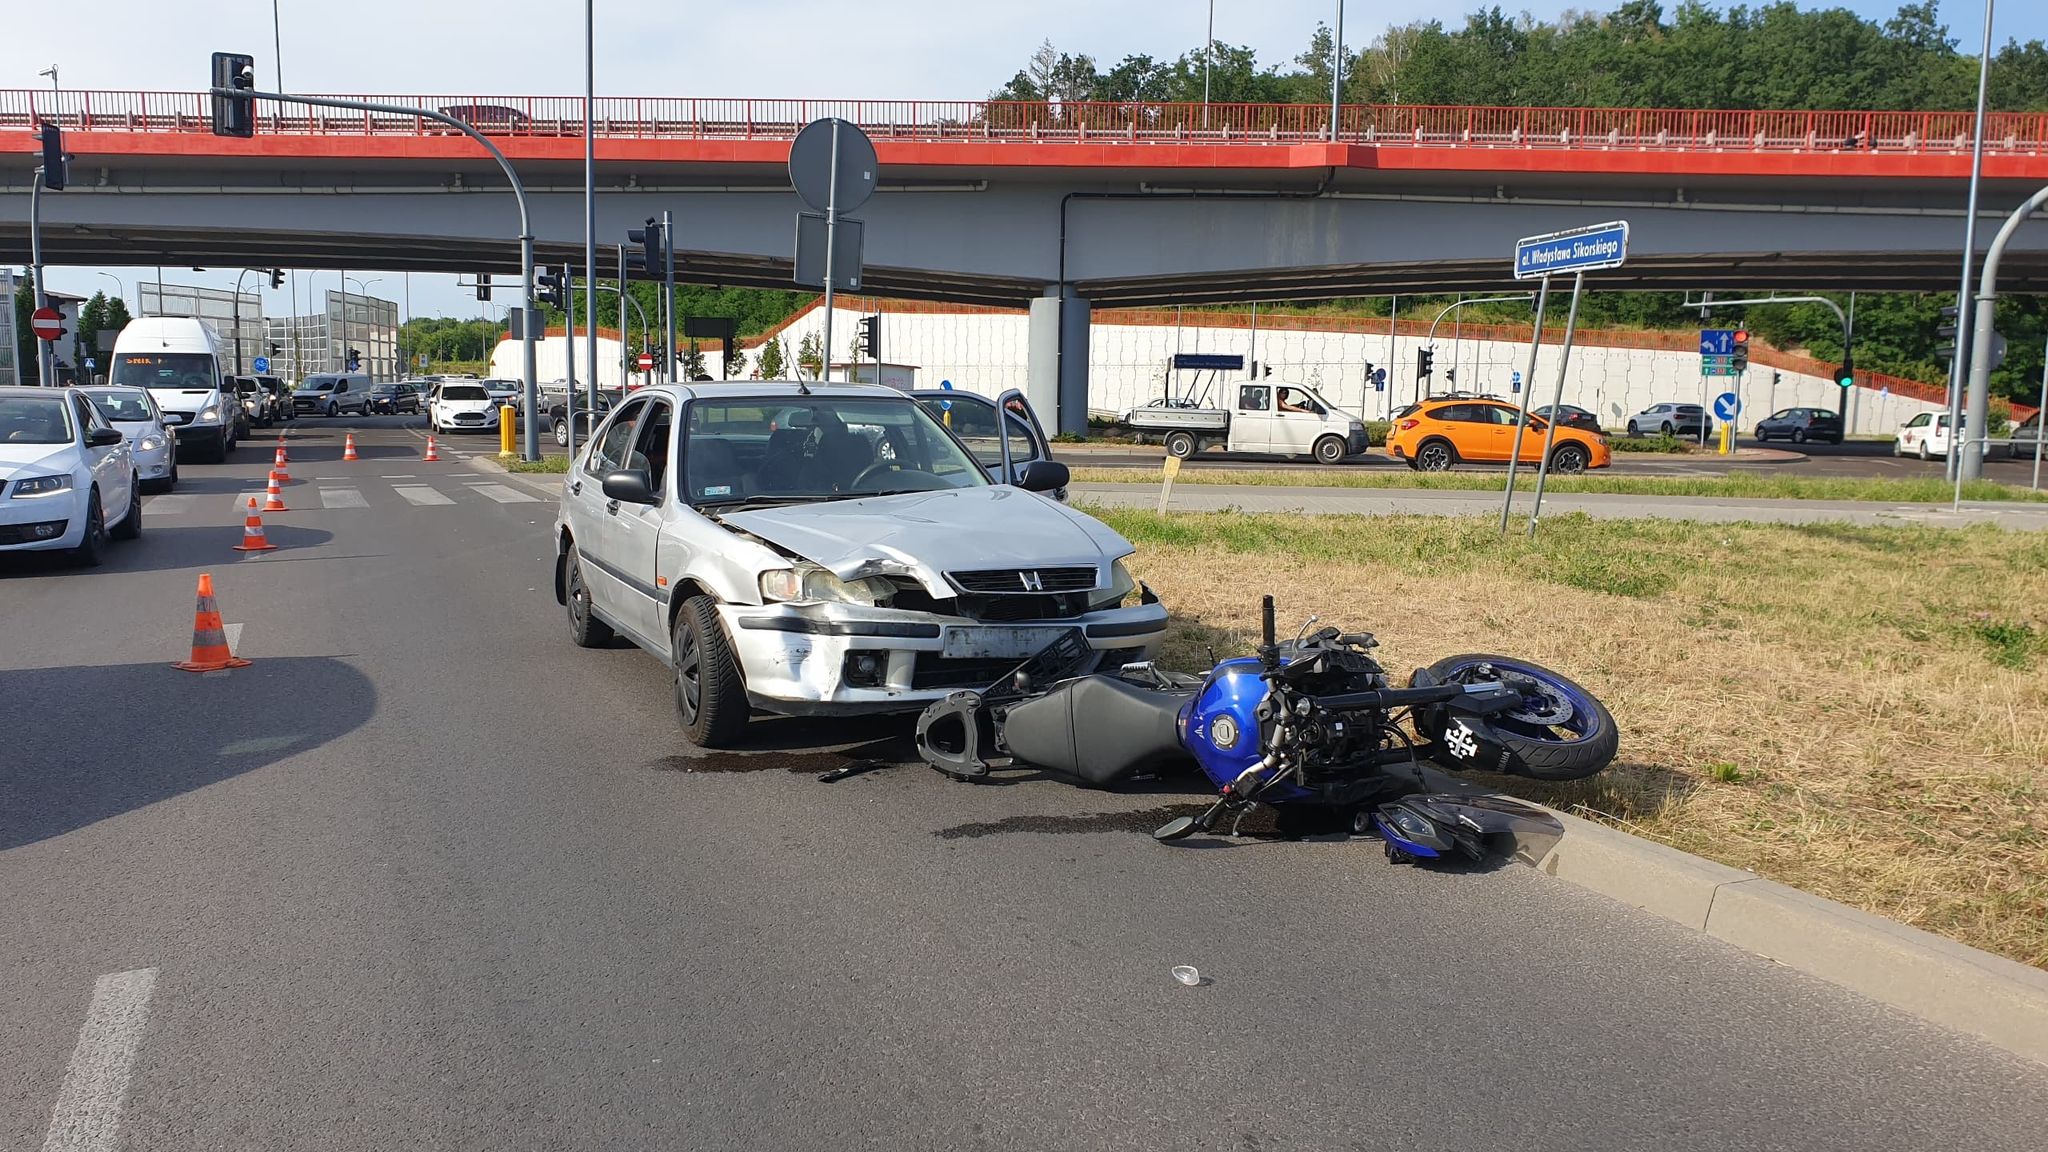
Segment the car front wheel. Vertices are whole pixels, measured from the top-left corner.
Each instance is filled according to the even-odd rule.
[[[82,567],[97,567],[102,563],[107,543],[107,535],[101,504],[100,490],[96,486],[89,492],[84,534],[79,545],[70,553],[74,563]]]
[[[1627,426],[1626,432],[1629,437],[1636,437],[1640,436],[1639,426],[1635,422],[1631,421]]]
[[[1589,455],[1583,447],[1576,445],[1563,445],[1554,451],[1551,458],[1552,470],[1561,474],[1577,474],[1585,471],[1589,462]]]
[[[701,747],[718,748],[735,744],[747,723],[749,708],[737,663],[720,625],[712,598],[700,595],[686,599],[677,614],[672,635],[675,698],[679,721],[689,741]]]
[[[1331,435],[1323,437],[1316,442],[1314,448],[1314,457],[1317,462],[1326,465],[1335,465],[1341,463],[1346,453],[1346,445],[1342,438]]]
[[[557,446],[566,448],[569,443],[569,423],[566,417],[559,417],[553,420],[553,429],[554,439]]]

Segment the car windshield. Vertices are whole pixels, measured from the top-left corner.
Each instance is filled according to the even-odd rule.
[[[136,422],[152,420],[154,416],[147,394],[144,390],[129,388],[97,388],[86,390],[110,422]]]
[[[440,397],[444,400],[472,401],[489,399],[487,391],[479,385],[457,385],[450,384],[441,386]]]
[[[156,389],[212,390],[220,383],[213,356],[201,353],[150,353],[146,354],[121,354],[114,357],[109,384]]]
[[[65,396],[59,394],[47,397],[0,397],[0,444],[67,444],[72,440]]]
[[[318,392],[332,390],[336,383],[332,380],[312,380],[302,384],[299,391]]]
[[[371,394],[376,395],[392,395],[401,391],[400,387],[396,385],[387,384],[376,386],[371,389]]]
[[[808,397],[696,400],[688,406],[684,448],[686,496],[693,504],[710,505],[762,500],[795,502],[980,486],[989,483],[981,467],[916,403],[907,398]]]

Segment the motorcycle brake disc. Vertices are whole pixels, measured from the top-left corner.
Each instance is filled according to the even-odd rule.
[[[1521,706],[1503,713],[1508,718],[1545,727],[1559,726],[1570,720],[1574,713],[1573,705],[1563,694],[1550,685],[1529,679],[1526,684],[1519,685]]]

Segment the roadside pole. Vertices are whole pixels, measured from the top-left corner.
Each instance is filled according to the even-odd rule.
[[[2040,188],[2005,219],[1984,256],[1979,284],[1974,300],[1975,315],[1969,350],[1966,415],[1960,423],[1951,423],[1950,458],[1956,461],[1954,506],[1959,508],[1964,480],[1980,478],[1983,458],[1988,448],[1988,391],[1994,345],[1999,340],[1994,328],[1998,271],[2007,245],[2022,223],[2048,201],[2048,187]],[[1973,452],[1970,446],[1973,433],[1979,447]]]
[[[575,339],[576,335],[574,302],[573,265],[565,263],[563,267],[563,283],[565,323],[565,410],[564,423],[567,440],[565,447],[569,457],[573,460],[576,454],[575,404],[577,383],[574,370]]]
[[[675,383],[675,357],[677,334],[677,323],[675,303],[674,229],[670,210],[664,209],[661,216],[662,242],[664,256],[663,321],[666,329],[665,336],[663,380],[668,383]]]
[[[2044,360],[2041,393],[2037,408],[2034,448],[2034,463],[2030,487],[2038,491],[2041,481],[2041,467],[2044,448],[2048,448],[2048,438],[2044,438],[2043,432],[2048,430],[2048,349],[2044,349]]]
[[[621,395],[623,396],[629,376],[631,360],[627,343],[627,317],[628,283],[625,245],[617,245],[617,253],[619,274],[618,285],[619,309],[618,322],[618,338],[621,360]]]
[[[44,181],[44,167],[39,165],[32,176],[30,210],[31,254],[34,305],[38,311],[48,307],[40,237],[40,195]],[[53,386],[55,382],[55,369],[54,340],[38,339],[38,386]],[[10,300],[4,304],[11,308],[14,303]]]
[[[1518,407],[1517,426],[1509,458],[1509,465],[1499,530],[1504,534],[1507,528],[1515,486],[1520,447],[1527,429],[1529,414],[1527,403],[1520,403]],[[1529,381],[1530,394],[1533,395],[1536,367],[1548,297],[1551,285],[1551,276],[1543,275],[1536,298],[1535,316],[1525,378]],[[1552,422],[1554,426],[1557,410],[1553,406]]]
[[[1985,0],[1984,20],[1978,70],[1979,80],[1974,111],[1972,153],[1966,204],[1966,214],[1957,313],[1960,322],[1967,323],[1972,310],[1971,279],[1980,192],[1995,0]],[[1951,448],[1945,462],[1948,477],[1956,481],[1956,501],[1960,501],[1962,457],[1957,443],[1966,429],[1963,425],[1965,394],[1971,369],[1968,357],[1976,351],[1968,340],[1958,339],[1950,375],[1951,381],[1948,406]]]
[[[826,243],[822,308],[822,342],[819,376],[820,381],[829,381],[829,368],[833,353],[831,342],[834,299],[834,252],[836,244],[840,131],[841,120],[834,118],[831,124],[830,172],[826,210]]]
[[[1533,539],[1538,527],[1542,499],[1545,491],[1551,451],[1559,421],[1555,417],[1562,403],[1562,395],[1575,333],[1575,325],[1583,290],[1584,270],[1576,272],[1573,294],[1559,360],[1552,408],[1553,418],[1547,422],[1543,453],[1539,465],[1536,490],[1527,533]],[[1520,454],[1518,441],[1515,455]]]
[[[590,374],[588,410],[594,423],[598,408],[596,292],[594,152],[593,106],[594,102],[594,0],[585,0],[585,92],[583,101],[585,242],[587,356],[586,360]]]

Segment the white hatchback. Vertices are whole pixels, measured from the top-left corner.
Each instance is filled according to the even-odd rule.
[[[140,484],[126,437],[110,424],[88,396],[77,388],[0,387],[0,552],[69,550],[78,563],[91,567],[101,562],[108,537],[132,539],[141,533]]]
[[[1950,451],[1950,416],[1946,413],[1922,412],[1913,417],[1896,432],[1893,450],[1893,456],[1916,455],[1923,460],[1939,457],[1944,459]]]
[[[428,405],[429,424],[435,433],[495,430],[500,425],[498,406],[481,383],[444,383],[437,386]]]
[[[149,392],[141,388],[94,386],[81,389],[93,400],[110,423],[127,437],[139,480],[148,490],[165,492],[173,489],[178,477],[175,433],[165,425],[162,415]]]

